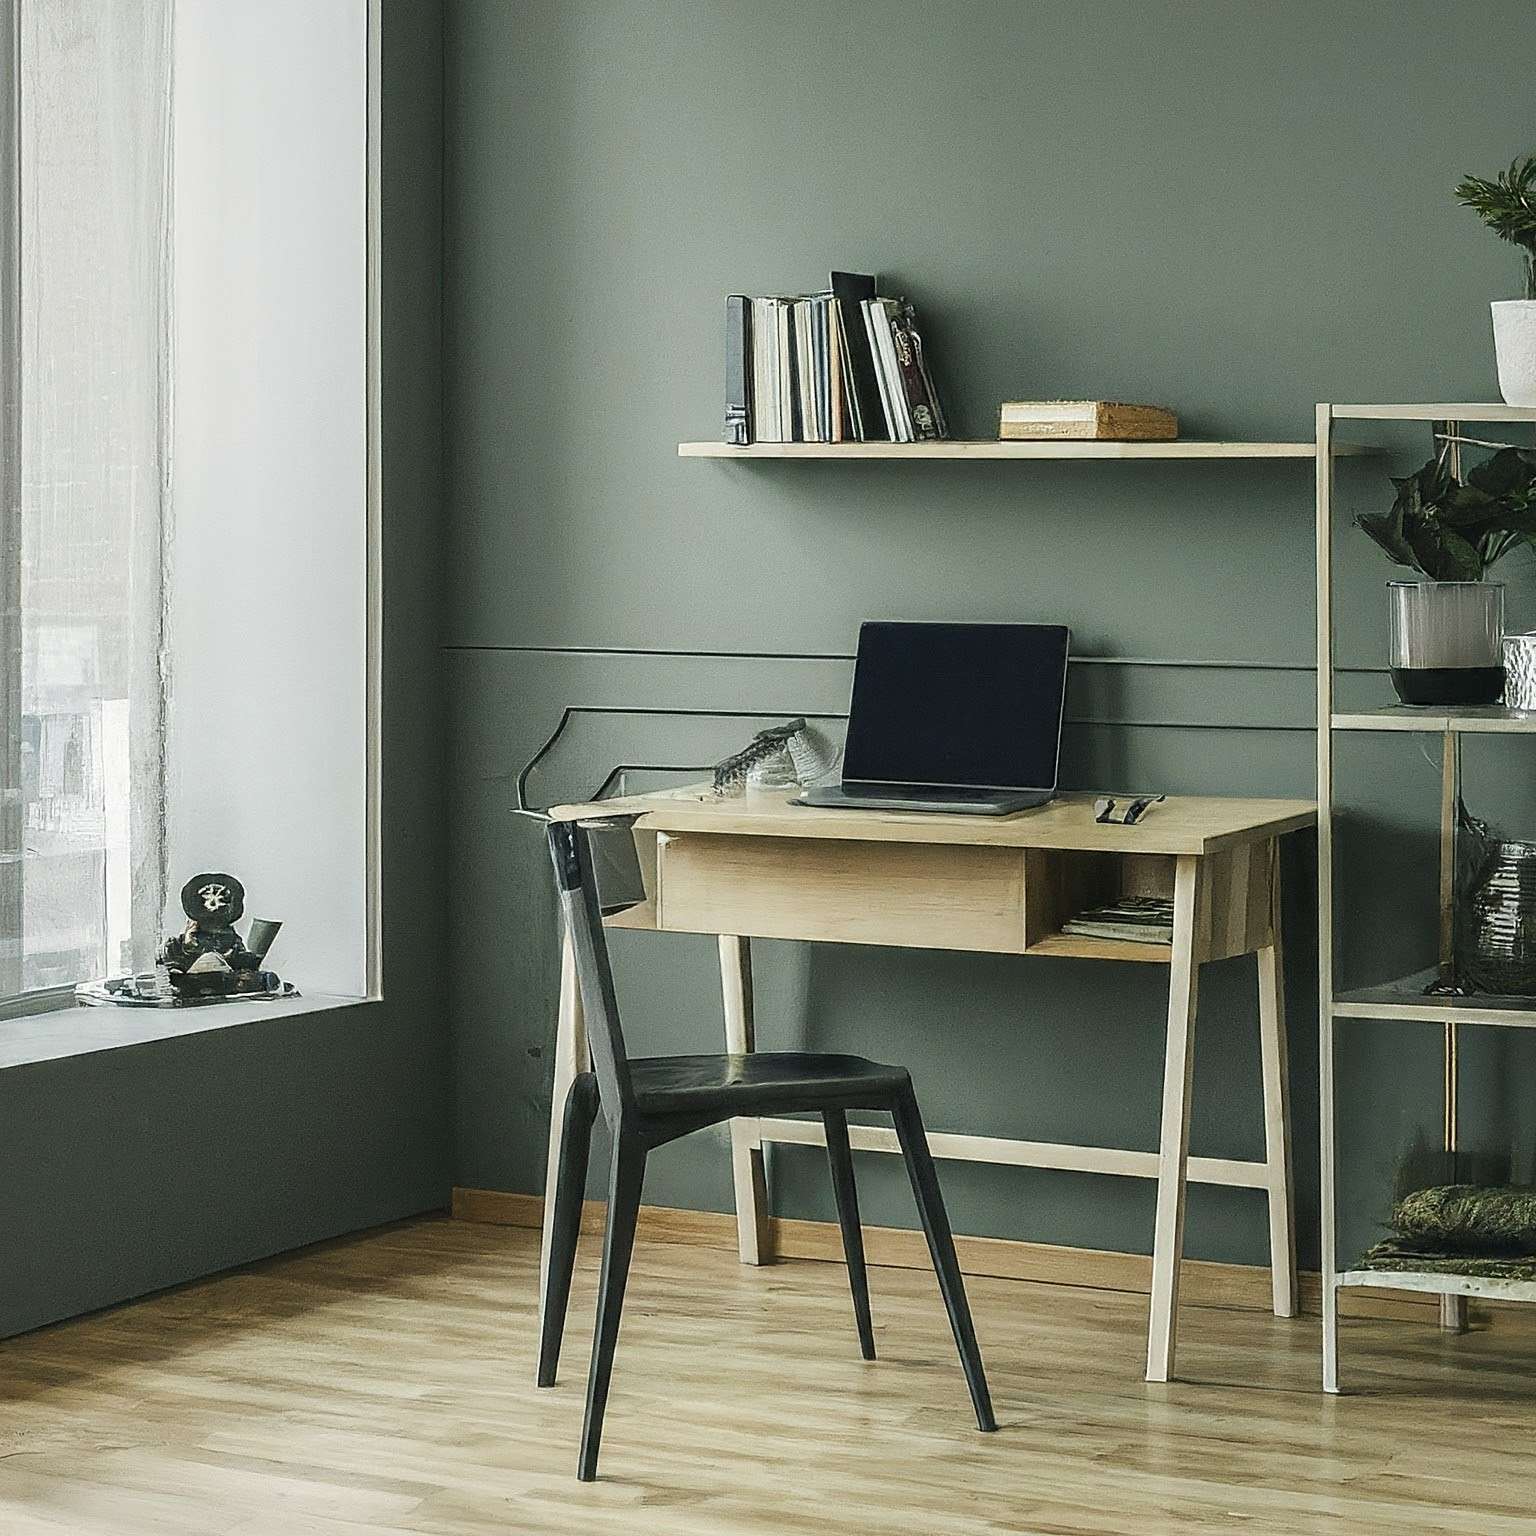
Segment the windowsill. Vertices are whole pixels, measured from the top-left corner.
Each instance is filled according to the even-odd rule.
[[[376,999],[315,993],[278,1001],[251,1000],[194,1008],[141,1009],[100,1006],[74,1006],[0,1021],[0,1069],[80,1056],[233,1027],[273,1018],[290,1019],[299,1015],[363,1005]]]

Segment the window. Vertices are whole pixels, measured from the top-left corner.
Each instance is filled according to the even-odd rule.
[[[0,851],[0,999],[151,962],[163,903],[163,785],[162,572],[169,399],[168,259],[171,34],[169,0],[0,0],[0,204],[5,232],[0,237],[0,405],[5,431],[0,507],[0,723],[3,847]]]
[[[176,895],[190,873],[224,868],[244,881],[250,916],[283,921],[273,967],[309,994],[357,997],[378,991],[377,866],[377,527],[376,286],[370,285],[371,176],[368,0],[263,0],[262,4],[173,4],[173,0],[0,0],[0,701],[0,1013],[27,1011],[86,978],[148,968],[162,936],[184,922]]]

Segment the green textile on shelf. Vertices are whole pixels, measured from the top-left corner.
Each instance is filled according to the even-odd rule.
[[[1536,1280],[1536,1255],[1499,1257],[1486,1254],[1454,1254],[1415,1247],[1412,1242],[1401,1238],[1389,1238],[1375,1245],[1366,1252],[1361,1261],[1360,1268],[1388,1272],[1416,1272],[1523,1281]]]
[[[1510,1258],[1536,1255],[1536,1187],[1456,1185],[1434,1186],[1414,1191],[1396,1202],[1389,1225],[1419,1251],[1438,1252],[1453,1256],[1476,1255]]]

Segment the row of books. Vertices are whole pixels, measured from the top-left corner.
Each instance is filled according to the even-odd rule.
[[[910,301],[878,295],[875,276],[832,272],[828,289],[814,294],[752,298],[734,294],[727,299],[726,395],[725,441],[739,445],[762,442],[921,441],[947,437],[945,421]]]

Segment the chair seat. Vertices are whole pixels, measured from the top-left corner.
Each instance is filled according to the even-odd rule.
[[[879,1064],[857,1056],[791,1052],[754,1052],[746,1054],[708,1054],[631,1059],[629,1064],[638,1110],[647,1117],[810,1111],[820,1108],[886,1107],[910,1085],[905,1068]]]

